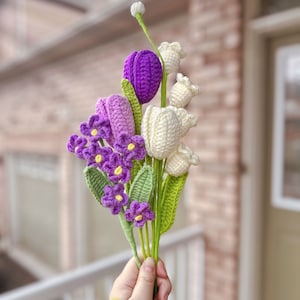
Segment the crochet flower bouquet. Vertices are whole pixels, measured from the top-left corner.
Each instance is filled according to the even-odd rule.
[[[113,215],[118,215],[122,227],[131,247],[138,267],[140,263],[134,231],[137,230],[139,234],[141,252],[144,257],[152,256],[157,262],[159,253],[159,243],[161,235],[170,229],[174,222],[178,200],[187,178],[189,166],[198,164],[198,157],[186,146],[179,141],[190,128],[196,125],[197,119],[194,115],[189,114],[184,108],[198,92],[198,87],[192,84],[188,78],[178,73],[176,82],[168,93],[169,106],[167,106],[167,81],[168,75],[178,71],[180,60],[184,55],[179,42],[168,43],[164,42],[157,48],[149,35],[142,17],[145,9],[143,3],[135,2],[131,7],[131,13],[139,23],[154,51],[147,50],[135,51],[127,57],[124,64],[123,77],[121,83],[123,95],[114,94],[108,97],[99,99],[96,104],[95,113],[89,117],[88,122],[83,122],[80,126],[81,135],[74,134],[69,139],[67,148],[79,158],[85,160],[87,164],[84,170],[84,174],[88,188],[99,203],[110,210]],[[142,106],[152,100],[160,88],[161,102],[160,107],[149,104],[143,111]]]

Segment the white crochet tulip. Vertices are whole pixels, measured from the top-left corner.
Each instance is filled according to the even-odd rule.
[[[180,59],[184,57],[186,55],[185,54],[179,42],[174,42],[170,43],[166,42],[163,42],[158,48],[163,59],[165,64],[165,70],[167,74],[169,74],[177,72],[179,68],[180,63]]]
[[[177,81],[173,86],[170,92],[169,100],[170,104],[176,107],[181,108],[182,108],[189,104],[193,96],[197,95],[199,92],[199,87],[195,85],[193,85],[189,78],[178,72],[177,77]]]
[[[180,176],[188,172],[190,165],[198,165],[199,163],[199,157],[188,147],[181,143],[182,144],[179,144],[176,150],[169,156],[167,160],[165,169],[167,173],[173,176]]]
[[[167,106],[175,112],[178,118],[181,122],[181,132],[180,136],[182,137],[186,135],[186,134],[190,128],[196,126],[198,119],[198,117],[192,114],[189,114],[188,111],[183,108],[179,108],[172,106]]]
[[[159,159],[164,159],[168,157],[175,149],[179,142],[181,131],[181,122],[174,111],[168,107],[163,108],[149,105],[146,110],[143,116],[141,127],[141,134],[145,140],[145,144],[146,150],[149,156]]]

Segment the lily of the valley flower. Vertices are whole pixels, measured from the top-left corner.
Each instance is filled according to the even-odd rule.
[[[199,159],[197,155],[188,147],[181,143],[182,144],[179,144],[177,148],[168,158],[166,163],[166,167],[165,169],[168,174],[175,176],[180,176],[188,172],[190,165],[198,165],[199,163]]]
[[[189,104],[193,96],[197,95],[199,92],[199,87],[195,85],[193,85],[189,78],[178,72],[177,77],[177,81],[171,89],[169,98],[170,104],[178,108],[182,108]]]
[[[125,79],[129,80],[134,88],[137,97],[140,103],[143,104],[147,103],[154,97],[158,90],[162,77],[162,67],[159,59],[155,53],[149,50],[143,50],[139,52],[135,51],[129,55],[126,59],[124,63],[124,67],[123,76]]]
[[[146,110],[142,119],[141,132],[144,139],[147,152],[149,156],[159,159],[167,158],[176,147],[179,142],[181,131],[181,123],[176,114],[173,110],[168,107],[162,108],[149,105]]]
[[[186,134],[190,128],[196,126],[198,120],[197,116],[188,113],[188,111],[183,108],[177,108],[173,106],[167,106],[175,112],[178,118],[181,122],[181,132],[180,136],[182,137],[186,135]]]
[[[170,43],[166,42],[163,42],[158,48],[163,59],[164,60],[165,68],[166,73],[169,74],[177,72],[179,68],[180,63],[180,59],[184,57],[186,55],[185,54],[179,42],[174,42]]]

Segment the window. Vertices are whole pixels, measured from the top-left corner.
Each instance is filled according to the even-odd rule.
[[[274,205],[283,208],[296,210],[300,210],[300,117],[300,44],[279,48],[276,55],[276,65],[275,94],[273,130],[273,165],[272,196]]]
[[[11,203],[13,231],[13,237],[17,246],[26,251],[34,255],[43,263],[49,266],[53,269],[60,270],[60,239],[59,228],[60,224],[59,203],[59,198],[58,163],[56,157],[33,155],[12,155],[10,161],[11,191]]]

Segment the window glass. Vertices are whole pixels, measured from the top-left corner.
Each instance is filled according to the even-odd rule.
[[[16,206],[17,226],[17,243],[23,248],[27,249],[45,263],[54,268],[59,269],[60,258],[59,235],[59,227],[60,223],[59,210],[59,186],[57,160],[52,157],[47,157],[30,155],[26,156],[18,156],[15,162]]]
[[[285,124],[284,137],[284,165],[283,188],[283,196],[290,198],[297,198],[300,200],[300,131],[300,54],[292,54],[287,59],[286,66],[284,108],[284,112],[285,116],[284,120]]]

